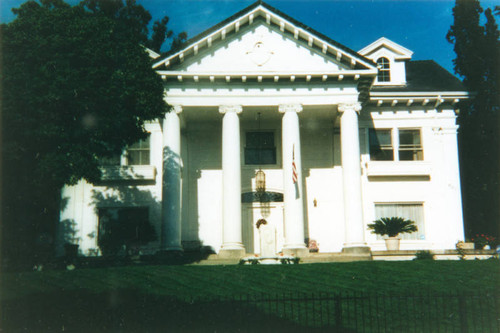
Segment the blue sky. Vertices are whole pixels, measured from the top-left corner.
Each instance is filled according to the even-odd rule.
[[[385,37],[413,51],[413,60],[434,60],[453,74],[452,60],[455,56],[452,45],[446,41],[445,36],[453,21],[452,10],[455,1],[447,0],[363,0],[359,1],[339,0],[266,0],[268,4],[336,41],[356,51],[381,37]],[[166,15],[170,17],[169,28],[177,32],[186,31],[189,37],[193,37],[244,8],[252,4],[254,0],[138,0],[153,16],[153,21]],[[18,0],[0,0],[0,22],[8,22],[14,19],[10,9],[26,1]],[[500,4],[500,0],[495,1],[480,1],[484,9]],[[68,0],[72,4],[77,4],[78,0]]]

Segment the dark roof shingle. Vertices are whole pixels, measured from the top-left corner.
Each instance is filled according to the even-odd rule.
[[[438,64],[432,60],[424,60],[420,61],[410,61],[406,63],[406,76],[407,82],[406,86],[375,86],[370,90],[373,92],[403,92],[446,91],[467,91],[467,90],[461,81]]]

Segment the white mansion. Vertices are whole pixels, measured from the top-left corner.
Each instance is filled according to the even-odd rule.
[[[77,242],[83,255],[97,254],[110,222],[127,224],[137,235],[149,223],[157,236],[151,241],[140,245],[143,252],[175,251],[209,247],[222,257],[261,253],[261,235],[256,223],[263,220],[273,233],[272,242],[276,253],[303,255],[313,242],[323,252],[361,253],[385,249],[384,240],[367,231],[367,224],[378,218],[400,216],[417,222],[418,232],[402,236],[401,249],[451,249],[464,238],[457,144],[456,104],[469,96],[461,82],[433,61],[412,61],[412,51],[385,38],[381,38],[356,53],[264,3],[259,1],[187,42],[182,49],[162,57],[151,51],[155,69],[164,81],[166,102],[173,107],[164,118],[146,125],[150,138],[128,148],[120,157],[104,165],[102,183],[92,185],[83,181],[62,190],[61,226],[73,230],[60,241]]]

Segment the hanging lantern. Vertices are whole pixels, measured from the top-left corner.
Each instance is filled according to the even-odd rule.
[[[265,174],[260,168],[256,173],[256,191],[262,193],[266,191],[266,185]]]

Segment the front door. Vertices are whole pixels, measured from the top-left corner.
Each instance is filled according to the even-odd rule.
[[[257,221],[264,219],[267,223],[266,228],[266,232],[273,232],[275,236],[270,238],[275,240],[274,249],[275,254],[281,252],[284,244],[283,211],[283,203],[279,202],[266,202],[262,203],[258,202],[248,203],[243,205],[243,217],[242,221],[243,225],[243,242],[247,253],[262,254],[261,243],[261,231],[257,226]]]

